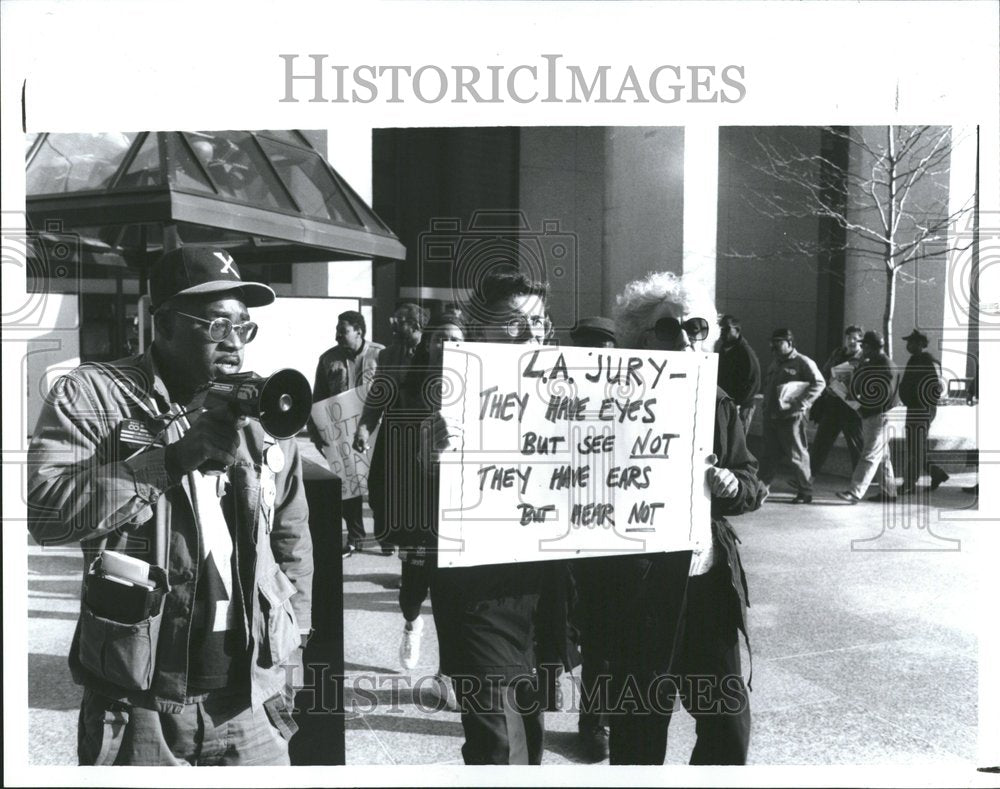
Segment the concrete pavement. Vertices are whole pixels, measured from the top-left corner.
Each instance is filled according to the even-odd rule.
[[[753,652],[751,764],[922,764],[942,766],[975,759],[977,728],[977,542],[981,531],[993,525],[975,521],[974,499],[959,489],[975,480],[973,474],[956,474],[945,487],[894,508],[868,503],[850,506],[832,495],[844,487],[844,479],[820,477],[813,505],[791,505],[791,489],[777,490],[759,512],[731,519],[743,539],[742,554],[750,582],[750,623]],[[397,654],[403,621],[396,603],[399,560],[380,556],[376,548],[344,562],[345,683],[362,691],[345,697],[347,711],[355,704],[358,711],[347,719],[348,764],[461,764],[462,731],[458,714],[436,710],[427,686],[437,667],[437,646],[429,606],[425,605],[423,651],[416,671],[402,672]],[[546,765],[584,762],[576,731],[576,713],[546,713]],[[694,720],[679,710],[671,723],[667,763],[686,764],[694,742]],[[575,707],[573,677],[562,677],[566,706]],[[377,687],[378,706],[371,704],[371,689]]]
[[[850,507],[832,496],[844,480],[821,476],[813,506],[791,505],[791,493],[777,490],[759,512],[732,519],[743,540],[742,551],[750,582],[750,620],[753,651],[753,734],[749,761],[755,764],[855,764],[960,765],[976,758],[978,694],[977,617],[981,603],[979,549],[993,523],[979,520],[974,498],[959,490],[974,481],[974,474],[957,474],[939,490],[893,508],[867,503]],[[403,673],[397,659],[402,620],[397,607],[399,560],[374,551],[357,554],[344,562],[345,695],[347,764],[460,764],[461,728],[458,714],[441,709],[430,680],[437,668],[437,645],[429,606],[425,606],[423,648],[417,670]],[[70,680],[65,660],[76,617],[81,558],[78,549],[29,547],[29,759],[31,764],[75,764],[76,712],[81,692]],[[546,765],[584,761],[576,735],[576,712],[546,713]],[[667,763],[685,764],[694,740],[693,721],[680,711],[672,721]],[[566,706],[574,707],[573,677],[562,679]]]

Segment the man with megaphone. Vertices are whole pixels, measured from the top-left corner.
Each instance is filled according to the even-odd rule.
[[[80,764],[289,764],[287,739],[292,735],[291,689],[310,624],[312,553],[300,458],[292,435],[305,423],[311,398],[308,382],[279,374],[267,379],[240,374],[245,347],[258,333],[247,309],[272,303],[276,295],[267,285],[243,281],[233,258],[222,248],[187,246],[166,253],[149,272],[156,337],[147,353],[106,364],[83,364],[60,379],[46,400],[29,451],[29,530],[42,546],[80,541],[85,558],[81,613],[68,660],[75,681],[84,686],[78,744]]]

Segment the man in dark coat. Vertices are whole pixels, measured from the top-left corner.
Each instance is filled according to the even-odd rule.
[[[926,469],[930,475],[932,492],[950,477],[943,469],[927,462],[927,443],[930,426],[936,416],[937,406],[943,391],[940,362],[927,351],[928,337],[914,328],[904,339],[910,356],[900,382],[899,395],[906,408],[904,465],[902,470],[903,486],[901,493],[912,493],[921,474]]]
[[[313,403],[317,402],[359,387],[363,399],[374,378],[379,355],[384,348],[382,344],[366,340],[366,324],[363,314],[352,310],[339,314],[335,335],[337,344],[323,353],[318,361],[313,389]],[[348,538],[342,553],[344,558],[351,556],[364,540],[365,533],[362,496],[359,491],[358,495],[345,495],[342,500],[342,515],[347,528]],[[321,452],[325,444],[311,417],[307,425],[310,438]]]
[[[741,333],[741,322],[737,317],[727,314],[720,319],[719,324],[721,334],[715,350],[719,353],[718,368],[718,384],[737,405],[745,433],[749,432],[755,409],[755,396],[761,389],[761,372],[759,360],[755,353]]]
[[[465,737],[462,753],[465,764],[541,764],[544,727],[537,668],[539,655],[558,655],[565,646],[565,625],[542,627],[539,602],[559,562],[519,562],[515,563],[437,569],[430,580],[433,612],[439,643],[441,672],[452,677]],[[490,342],[543,344],[547,329],[545,310],[546,287],[514,271],[503,270],[483,277],[466,320],[475,340]],[[439,453],[459,440],[461,435],[438,415],[433,418],[434,451]]]
[[[394,342],[382,350],[378,356],[376,373],[369,389],[354,440],[354,449],[359,452],[367,451],[372,433],[382,423],[371,456],[368,479],[369,503],[372,509],[375,535],[381,546],[382,555],[393,555],[394,548],[386,539],[395,528],[406,525],[392,522],[400,512],[394,508],[393,499],[398,497],[400,492],[392,486],[403,477],[408,460],[404,455],[405,444],[397,444],[405,435],[406,417],[399,424],[394,413],[402,404],[402,386],[430,314],[423,308],[411,302],[397,306],[392,319]]]

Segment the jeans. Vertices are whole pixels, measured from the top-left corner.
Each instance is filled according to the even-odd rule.
[[[148,766],[205,765],[231,766],[240,765],[289,765],[288,742],[296,727],[291,718],[291,700],[279,695],[265,703],[265,709],[255,712],[250,708],[248,694],[234,694],[222,691],[207,694],[198,701],[185,705],[180,713],[169,713],[121,704],[85,687],[79,719],[78,752],[80,765],[125,765]]]
[[[759,479],[769,486],[772,482],[782,461],[787,460],[793,466],[795,483],[799,491],[807,494],[811,493],[812,483],[809,454],[805,427],[806,417],[804,413],[798,413],[792,417],[783,419],[767,418],[764,424],[764,449],[760,462]]]
[[[862,428],[863,444],[861,457],[853,472],[849,491],[858,498],[863,498],[877,471],[881,469],[883,494],[893,498],[896,494],[895,475],[890,455],[887,425],[887,418],[885,414],[876,414],[862,418]]]

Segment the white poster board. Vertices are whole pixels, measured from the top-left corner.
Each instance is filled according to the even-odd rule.
[[[710,499],[704,475],[713,446],[717,365],[716,354],[462,343],[447,343],[444,358],[445,392],[441,415],[464,426],[461,439],[442,456],[440,469],[439,566],[449,567],[693,549],[711,540]]]
[[[368,389],[364,387],[349,390],[313,404],[311,414],[318,431],[326,443],[322,451],[332,472],[342,480],[342,498],[347,499],[363,495],[367,492],[367,483],[372,451],[379,428],[372,432],[367,452],[361,453],[355,451],[352,445],[364,404],[364,394]]]

